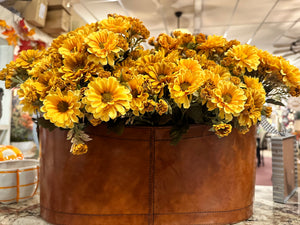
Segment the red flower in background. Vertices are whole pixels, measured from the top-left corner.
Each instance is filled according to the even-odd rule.
[[[25,23],[24,19],[23,19],[19,21],[19,29],[21,33],[28,37],[33,36],[35,34],[35,30],[33,29],[29,30]]]
[[[19,52],[20,52],[24,50],[28,50],[33,48],[31,44],[31,41],[29,40],[22,40],[21,38],[20,43],[19,49],[20,47]]]
[[[7,40],[9,45],[19,46],[19,50],[18,53],[24,50],[33,49],[37,49],[41,50],[45,48],[46,47],[46,43],[40,40],[34,40],[33,37],[34,33],[35,35],[35,30],[33,29],[29,29],[26,25],[24,19],[21,19],[16,23],[17,27],[17,33],[14,27],[8,26],[4,20],[0,20],[0,28],[4,29],[5,30],[1,33],[6,36],[7,36],[6,40]]]

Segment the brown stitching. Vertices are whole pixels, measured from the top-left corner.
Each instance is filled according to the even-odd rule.
[[[253,204],[252,202],[251,204],[245,207],[237,209],[222,211],[210,211],[194,212],[185,212],[169,213],[155,213],[155,215],[172,215],[176,214],[174,215],[187,214],[208,214],[221,213],[225,213],[239,211],[244,210],[252,206]]]
[[[40,206],[40,207],[46,210],[51,211],[56,213],[65,214],[72,215],[89,216],[149,216],[149,214],[92,214],[76,213],[62,212],[51,209],[48,208],[41,205]]]
[[[149,206],[148,225],[152,225],[154,222],[154,192],[155,178],[154,174],[155,156],[155,130],[156,129],[152,128],[150,134],[150,138],[148,141],[150,149],[149,164]]]
[[[41,205],[40,206],[40,207],[45,209],[46,210],[58,213],[72,215],[92,216],[149,216],[149,214],[90,214],[76,213],[62,212],[51,209],[48,208]],[[249,205],[243,208],[231,210],[221,211],[200,212],[191,212],[165,213],[153,213],[153,215],[173,215],[192,214],[206,214],[223,213],[227,213],[231,212],[244,210],[252,206],[252,204]]]

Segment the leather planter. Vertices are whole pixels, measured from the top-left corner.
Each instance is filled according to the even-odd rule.
[[[171,225],[224,224],[237,222],[249,218],[252,214],[255,179],[255,126],[245,135],[241,135],[235,129],[228,137],[220,138],[208,131],[208,126],[196,125],[191,128],[177,146],[170,145],[169,134],[169,128],[161,127],[127,127],[121,136],[109,132],[102,126],[91,128],[86,132],[94,139],[88,143],[89,150],[87,154],[79,156],[74,156],[69,152],[70,144],[66,139],[66,132],[58,129],[51,132],[44,129],[40,130],[41,149],[40,176],[40,198],[41,216],[50,223],[74,225],[90,224],[105,225]]]

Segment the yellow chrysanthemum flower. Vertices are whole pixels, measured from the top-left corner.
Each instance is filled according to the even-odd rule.
[[[66,40],[64,42],[58,50],[58,51],[64,58],[71,55],[75,53],[79,53],[83,51],[84,49],[84,44],[83,46],[84,40],[84,36],[80,35],[76,35],[76,36]]]
[[[146,51],[148,53],[142,56],[143,57],[138,58],[136,63],[138,64],[136,65],[143,65],[141,66],[151,65],[149,66],[156,64],[154,63],[161,62],[164,58],[164,53],[163,51],[159,51],[154,54],[150,54],[150,52]]]
[[[75,91],[77,88],[77,84],[70,80],[66,80],[61,77],[61,73],[57,70],[59,69],[54,69],[44,72],[44,76],[40,76],[38,79],[39,82],[43,84],[47,87],[45,90],[46,93],[41,94],[41,96],[40,100],[44,100],[44,98],[51,90],[54,91],[58,88],[61,90],[68,91]]]
[[[121,48],[121,50],[122,48],[124,52],[128,50],[129,50],[129,44],[127,39],[125,39],[127,38],[120,35],[119,38],[117,47]]]
[[[68,34],[73,35],[74,32],[74,36],[77,36],[78,35],[86,37],[87,36],[91,33],[92,33],[98,30],[98,28],[97,23],[90,23],[92,24],[87,24],[84,26],[78,28],[73,31],[72,31]]]
[[[179,30],[176,30],[171,34],[178,39],[179,43],[179,45],[183,47],[190,44],[191,46],[191,44],[195,44],[196,43],[195,38],[192,34],[186,33],[184,33]]]
[[[134,78],[137,74],[135,70],[133,68],[125,66],[123,66],[116,68],[116,69],[113,74],[113,76],[114,76],[120,80],[122,82],[127,82],[133,79],[134,79]]]
[[[41,111],[45,113],[43,116],[44,118],[59,127],[66,128],[73,128],[75,123],[79,123],[79,118],[83,116],[83,114],[80,110],[81,105],[80,98],[80,94],[77,90],[76,92],[68,91],[65,95],[59,90],[61,89],[57,89],[56,92],[51,93],[47,96],[43,102],[43,106],[41,107]]]
[[[141,113],[142,114],[144,114],[146,112],[153,112],[156,108],[157,104],[154,100],[150,99],[148,99],[144,104],[144,108]]]
[[[260,59],[260,63],[261,62],[259,66],[262,66],[265,73],[270,73],[275,71],[279,71],[280,69],[280,57],[277,57],[266,51],[258,50],[258,52],[257,53]]]
[[[196,74],[200,74],[202,71],[202,69],[198,61],[197,60],[189,59],[182,59],[178,61],[178,68],[181,69],[186,69],[191,71],[191,73]]]
[[[230,79],[231,82],[237,86],[241,85],[246,87],[247,86],[243,83],[242,83],[240,78],[236,76],[231,76]]]
[[[197,46],[197,49],[203,53],[207,55],[209,55],[217,51],[223,50],[223,49],[227,42],[225,38],[221,36],[211,35],[209,35],[205,41],[206,42],[204,42]]]
[[[155,54],[151,54],[149,53],[144,55],[138,59],[137,59],[136,63],[137,71],[141,74],[147,74],[149,70],[148,68],[151,66],[154,66],[155,63],[162,62],[162,61],[164,58],[163,52],[161,51],[160,51]]]
[[[129,56],[125,61],[128,59],[130,60],[128,61],[133,61],[135,62],[141,58],[142,57],[146,55],[149,55],[150,54],[150,50],[148,49],[149,50],[144,50],[144,49],[141,45],[140,48],[136,49],[133,50]]]
[[[217,66],[218,64],[212,60],[209,60],[206,55],[202,54],[199,55],[199,53],[196,57],[196,58],[201,66],[203,70],[204,69],[209,69],[210,71],[212,67],[213,68]]]
[[[257,124],[257,121],[261,119],[261,112],[263,108],[263,104],[265,103],[265,93],[264,95],[261,91],[254,89],[246,89],[245,92],[246,97],[247,95],[247,100],[244,106],[244,110],[242,111],[238,117],[238,121],[240,125],[241,126],[245,126],[249,128],[253,125]]]
[[[88,149],[88,146],[86,144],[80,143],[78,144],[72,144],[70,152],[74,155],[81,155],[87,153]]]
[[[169,107],[166,101],[162,99],[161,98],[157,104],[156,103],[156,107],[155,110],[159,113],[157,114],[162,115],[168,112],[168,109]]]
[[[66,80],[70,80],[76,83],[77,83],[81,80],[85,81],[85,82],[90,79],[91,75],[90,70],[92,67],[90,68],[89,60],[88,60],[86,55],[84,54],[79,53],[67,56],[66,56],[64,60],[63,61],[63,66],[58,70],[63,74],[62,78]]]
[[[226,81],[222,82],[219,82],[217,87],[214,91],[214,95],[211,99],[211,103],[213,103],[214,107],[210,106],[209,110],[214,110],[212,109],[218,108],[219,110],[219,116],[221,119],[225,119],[227,121],[231,121],[233,117],[234,116],[238,116],[239,113],[244,109],[244,105],[247,98],[243,90],[232,83],[233,82]]]
[[[185,49],[183,53],[185,56],[185,57],[190,58],[195,58],[197,54],[198,53],[194,50],[190,49]]]
[[[238,45],[234,46],[229,50],[224,54],[231,59],[235,67],[240,68],[244,74],[246,68],[250,73],[253,70],[257,70],[257,68],[260,63],[259,57],[257,53],[258,53],[258,49],[256,47],[246,44],[242,45]]]
[[[267,94],[266,93],[263,86],[261,82],[259,82],[259,79],[254,77],[245,76],[243,77],[244,81],[244,82],[247,88],[254,89],[258,91],[263,95]]]
[[[214,90],[217,86],[221,79],[219,75],[209,70],[204,70],[204,73],[202,77],[202,82],[203,82],[200,89],[200,98],[202,102],[202,106],[203,105],[207,102],[209,108],[210,108],[211,100],[214,94]]]
[[[232,77],[229,71],[229,69],[220,65],[217,64],[213,66],[208,66],[208,68],[207,69],[214,73],[219,75],[222,80],[230,80],[231,76]]]
[[[172,63],[167,63],[163,62],[161,63],[155,63],[154,66],[150,66],[148,70],[148,75],[145,75],[146,79],[149,81],[150,85],[150,91],[157,95],[159,95],[159,97],[162,97],[163,95],[163,89],[166,85],[170,79],[170,77],[173,73],[175,69],[175,65]]]
[[[199,33],[198,35],[197,33],[195,37],[196,43],[200,44],[205,42],[206,40],[206,35],[202,33]]]
[[[179,61],[177,60],[181,58],[179,50],[175,50],[166,54],[166,53],[163,49],[160,51],[158,52],[163,52],[160,54],[164,55],[163,61],[166,62],[170,62],[175,63]]]
[[[177,49],[179,44],[179,42],[176,38],[172,38],[172,37],[166,34],[160,34],[157,39],[157,43],[159,47],[164,49],[166,52],[170,52]]]
[[[141,112],[144,112],[144,106],[148,99],[149,95],[148,93],[144,92],[144,90],[143,85],[145,80],[144,79],[142,76],[135,76],[134,78],[127,82],[131,90],[132,100],[130,104],[131,109],[132,109],[134,115],[138,117]]]
[[[59,68],[62,66],[62,59],[59,57],[57,57],[57,54],[53,54],[46,56],[41,59],[33,66],[31,70],[28,71],[28,74],[33,77],[36,78],[40,78],[38,77],[44,76],[44,73],[51,70]]]
[[[87,117],[89,121],[93,126],[97,126],[101,124],[102,122],[102,120],[100,119],[96,119],[92,116],[89,117],[88,115]]]
[[[198,88],[202,85],[201,74],[194,74],[189,70],[185,69],[183,69],[178,72],[178,74],[174,80],[170,83],[169,88],[169,89],[171,96],[180,108],[182,104],[184,108],[189,108],[192,96],[193,93],[198,90]]]
[[[51,53],[57,52],[58,50],[62,45],[67,38],[68,40],[68,38],[67,34],[61,34],[63,35],[59,35],[57,38],[53,39],[53,40],[50,47],[49,47],[47,51]]]
[[[52,69],[54,70],[45,71],[43,74],[43,76],[40,76],[35,80],[40,84],[36,86],[36,89],[38,93],[40,96],[39,100],[42,102],[51,90],[56,90],[57,88],[65,90],[69,88],[66,88],[67,84],[64,82],[62,82],[62,80],[57,74],[59,73],[57,69]],[[59,79],[60,81],[60,82],[58,81]]]
[[[300,96],[300,86],[296,87],[291,87],[289,91],[289,94],[294,97],[296,97]]]
[[[85,109],[89,112],[93,114],[94,118],[99,119],[106,122],[117,117],[126,113],[130,108],[130,102],[132,98],[131,94],[129,89],[119,83],[115,77],[111,77],[107,78],[97,78],[93,81],[89,83],[88,88],[85,92],[84,102],[86,105]]]
[[[292,65],[287,61],[283,59],[281,61],[280,59],[281,68],[280,72],[283,77],[282,78],[283,82],[288,86],[290,87],[293,86],[299,86],[300,84],[300,72],[298,68]]]
[[[222,123],[221,124],[213,125],[214,130],[217,136],[219,137],[223,137],[227,136],[231,133],[232,129],[232,126],[230,124],[226,124]]]
[[[24,69],[31,69],[34,64],[34,62],[43,57],[43,51],[35,50],[29,49],[31,50],[21,51],[17,59],[16,60],[16,66],[18,67],[22,67]]]
[[[18,90],[18,94],[21,99],[23,99],[19,102],[23,105],[23,110],[30,113],[31,114],[35,113],[38,111],[40,111],[40,97],[39,90],[43,90],[43,85],[40,83],[31,79],[27,79],[24,83],[20,85],[20,89]]]
[[[108,64],[112,66],[114,65],[114,59],[122,49],[118,47],[117,48],[118,42],[118,35],[112,32],[105,29],[97,32],[92,32],[94,33],[89,34],[85,40],[85,42],[88,46],[88,52],[89,52],[97,57],[98,58],[93,58],[95,61],[99,60],[102,65],[106,65]]]
[[[5,80],[5,88],[7,88],[8,89],[12,87],[12,79],[16,74],[15,72],[16,66],[14,61],[11,61],[10,63],[6,65],[6,67],[1,70],[0,73],[0,80]]]
[[[265,112],[265,116],[269,118],[271,117],[272,111],[272,107],[268,106],[263,106],[263,111]]]
[[[142,38],[146,39],[149,38],[150,34],[149,30],[145,27],[142,21],[136,18],[128,17],[125,18],[128,20],[131,25],[131,37],[134,38]],[[124,17],[119,15],[118,15],[120,17]]]
[[[106,29],[111,31],[115,33],[121,33],[126,34],[126,32],[131,26],[131,25],[127,19],[123,17],[115,17],[109,16],[108,19],[105,19],[99,22],[99,25],[101,29]]]

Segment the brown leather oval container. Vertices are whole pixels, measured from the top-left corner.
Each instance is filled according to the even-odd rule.
[[[97,225],[184,225],[207,224],[224,224],[237,222],[249,218],[252,214],[255,179],[255,126],[247,134],[241,135],[234,129],[228,137],[220,138],[208,131],[209,127],[201,125],[196,125],[191,128],[177,146],[170,145],[169,128],[163,127],[127,127],[121,136],[113,133],[109,133],[107,129],[101,126],[88,129],[87,132],[93,140],[88,142],[89,151],[85,155],[75,156],[70,153],[70,143],[66,139],[67,132],[57,129],[51,132],[45,129],[40,130],[41,151],[40,174],[40,205],[42,218],[53,224],[84,225],[90,224]]]

